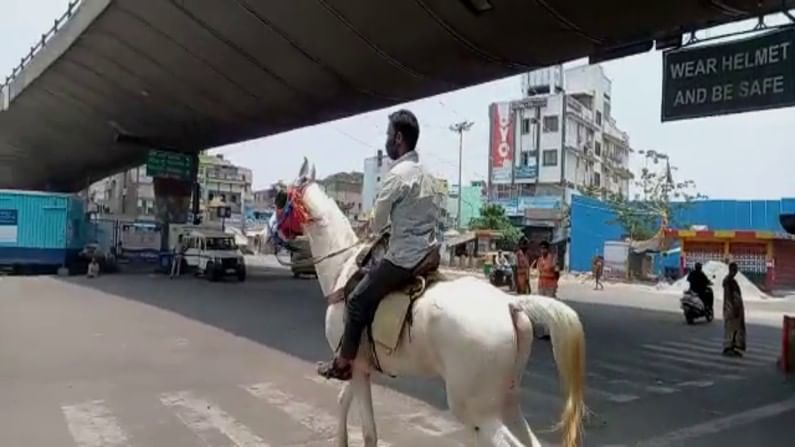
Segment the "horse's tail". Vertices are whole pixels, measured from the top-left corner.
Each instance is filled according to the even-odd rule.
[[[578,316],[573,309],[561,301],[551,298],[536,295],[520,296],[517,302],[527,314],[533,323],[546,325],[550,330],[551,342],[565,401],[559,425],[562,430],[562,447],[574,447],[578,445],[581,439],[582,421],[586,411],[584,401],[585,373],[585,344],[583,327]]]

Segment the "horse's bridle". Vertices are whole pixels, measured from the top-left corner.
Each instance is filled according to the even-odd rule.
[[[290,247],[289,242],[282,239],[279,235],[279,228],[291,215],[297,209],[302,213],[306,214],[305,206],[301,203],[296,203],[301,198],[306,187],[315,182],[311,180],[303,183],[299,186],[288,189],[288,197],[281,216],[276,222],[274,227],[269,228],[270,238],[276,248],[283,247],[288,251],[292,252],[297,251]],[[276,260],[280,265],[288,267],[306,267],[315,266],[324,261],[335,257],[345,253],[350,250],[362,245],[362,242],[357,240],[354,244],[318,257],[313,257],[305,261],[297,262],[296,263],[283,261],[279,258],[278,253],[275,253]],[[310,218],[306,224],[317,220]]]

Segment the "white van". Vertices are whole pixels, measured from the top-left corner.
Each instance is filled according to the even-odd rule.
[[[203,231],[193,231],[183,235],[183,243],[186,247],[184,255],[184,262],[189,269],[193,269],[202,274],[210,281],[216,281],[227,275],[235,275],[239,281],[246,281],[246,268],[243,255],[236,245],[234,236],[218,231]]]

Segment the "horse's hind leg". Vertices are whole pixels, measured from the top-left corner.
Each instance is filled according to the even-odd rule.
[[[372,399],[370,375],[368,372],[360,371],[355,368],[351,386],[354,387],[354,393],[358,400],[362,425],[364,444],[365,447],[377,447],[377,432]]]
[[[336,447],[348,447],[348,432],[347,423],[349,410],[353,399],[353,390],[350,383],[345,383],[342,388],[338,396],[339,412],[339,416],[336,437]]]

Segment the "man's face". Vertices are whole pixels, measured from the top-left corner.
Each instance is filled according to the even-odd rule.
[[[386,152],[390,159],[397,160],[401,156],[399,148],[402,141],[402,134],[395,131],[394,127],[391,123],[388,127],[387,134],[387,139],[385,145]]]
[[[738,270],[736,266],[737,265],[730,265],[729,268],[729,274],[732,278],[733,277],[737,274]]]

